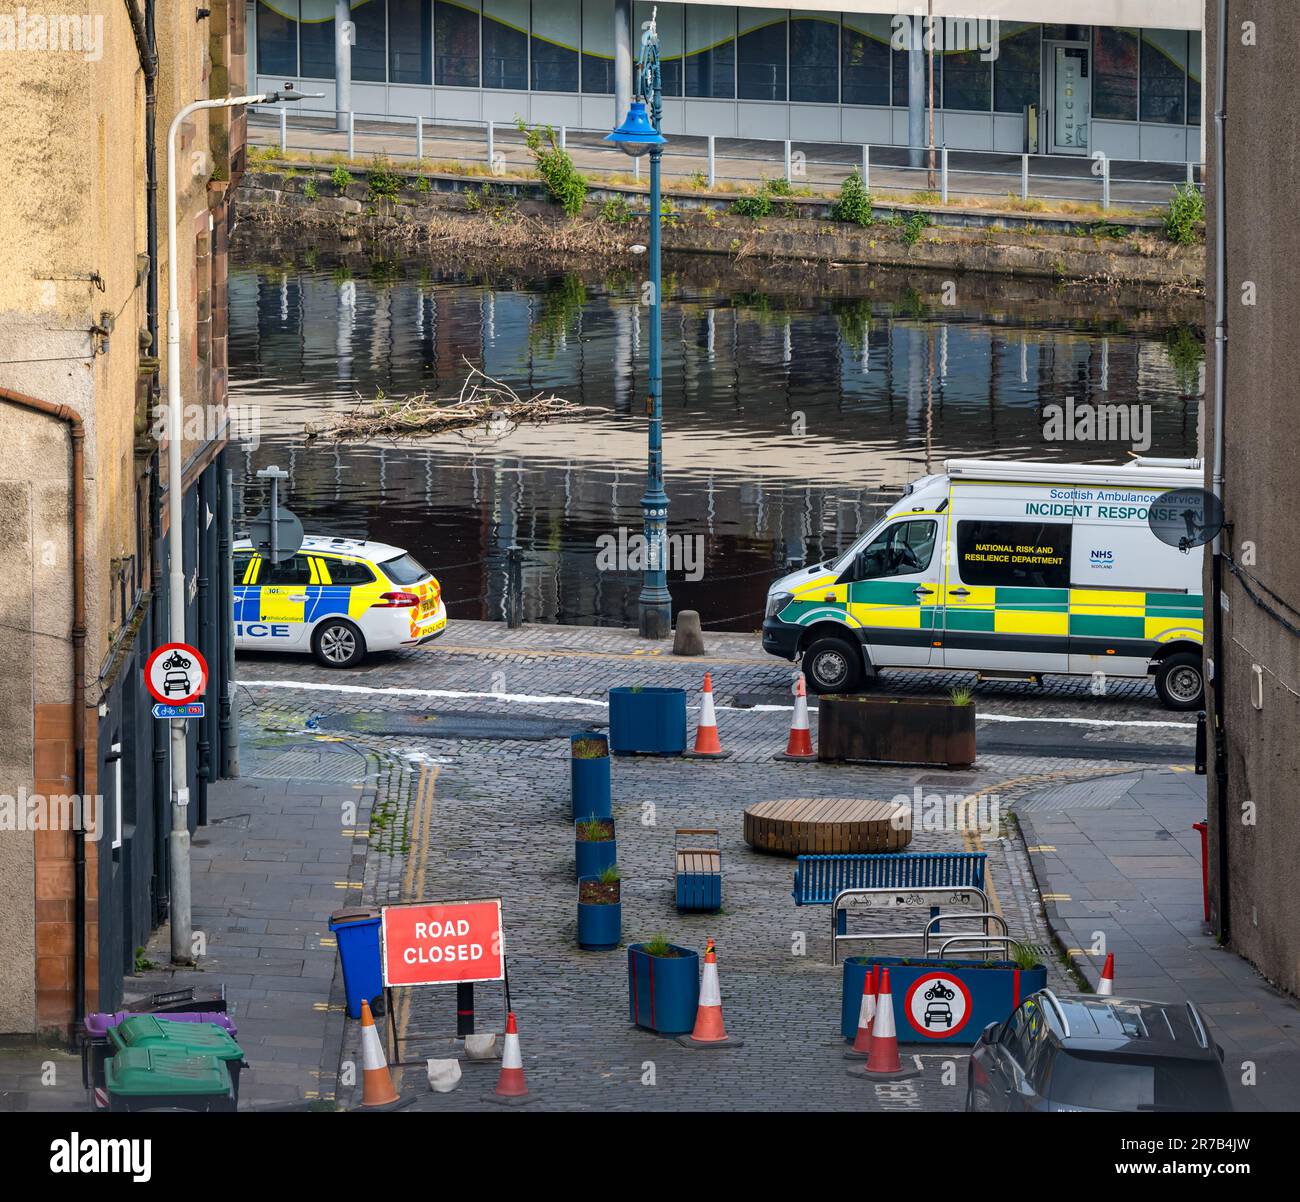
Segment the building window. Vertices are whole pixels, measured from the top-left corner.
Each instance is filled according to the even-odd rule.
[[[1098,27],[1094,30],[1093,51],[1092,114],[1095,119],[1136,121],[1138,116],[1139,36],[1136,29]]]
[[[257,65],[259,73],[293,77],[299,75],[298,66],[297,25],[299,13],[298,0],[260,0],[257,15]]]
[[[529,0],[483,0],[482,27],[482,79],[484,88],[523,90],[528,89],[528,44]]]
[[[448,0],[436,0],[434,10],[434,36],[435,82],[442,86],[478,87],[480,83],[479,62],[479,14],[477,6],[471,7]]]
[[[385,83],[387,58],[386,35],[386,16],[384,0],[352,0],[352,20],[355,26],[356,40],[351,51],[351,76],[354,81]]]
[[[578,0],[547,0],[533,5],[530,47],[532,70],[532,86],[534,90],[553,92],[578,92],[579,86],[580,11]]]
[[[796,11],[791,14],[789,38],[790,76],[790,100],[796,102],[837,103],[839,99],[837,64],[839,60],[839,25],[821,14],[801,13]]]
[[[650,19],[652,11],[657,10],[657,31],[659,36],[662,91],[665,96],[682,96],[684,25],[683,5],[677,4],[656,4],[639,0],[634,6],[632,38],[633,57],[638,60],[642,24]]]
[[[334,13],[334,0],[301,0],[301,14],[299,28],[300,73],[303,77],[328,80],[336,77],[336,47]]]
[[[389,0],[389,82],[399,84],[430,84],[432,80],[431,45],[431,0]]]
[[[998,55],[994,63],[994,108],[996,112],[1021,113],[1026,106],[1040,104],[1041,80],[1041,25],[1018,22],[1000,22]]]
[[[1043,39],[1048,40],[1085,42],[1089,40],[1090,26],[1081,24],[1044,24],[1043,29]]]
[[[942,85],[942,108],[954,110],[989,112],[992,104],[992,64],[978,45],[978,22],[946,17],[944,24],[943,66],[941,75]]]
[[[1202,85],[1201,81],[1202,47],[1202,35],[1200,31],[1191,31],[1189,35],[1189,50],[1187,70],[1187,124],[1200,126],[1202,118]]]
[[[1186,88],[1187,34],[1184,30],[1142,30],[1141,45],[1140,117],[1143,122],[1184,124],[1186,115]]]
[[[614,0],[582,0],[582,90],[586,93],[612,94],[614,90],[614,41],[613,36]],[[633,31],[634,38],[639,31]]]
[[[909,106],[910,88],[910,53],[907,47],[911,36],[905,25],[901,24],[895,31],[891,25],[891,46],[896,47],[901,44],[903,49],[894,48],[891,53],[892,71],[892,102],[894,106],[905,107]],[[933,60],[933,67],[936,77],[934,91],[937,105],[941,94],[943,59],[940,47],[936,44]],[[925,80],[922,100],[925,104],[929,103],[929,79],[931,67],[931,58],[922,32],[920,52],[925,63]]]
[[[690,5],[685,13],[685,90],[688,97],[735,98],[736,43],[736,10],[732,8]]]
[[[890,102],[890,47],[891,25],[889,16],[852,14],[845,13],[843,17],[841,48],[841,99],[843,104],[888,106]]]
[[[773,10],[740,8],[738,12],[739,34],[737,41],[737,96],[742,99],[786,101],[787,22],[784,13],[776,14]]]

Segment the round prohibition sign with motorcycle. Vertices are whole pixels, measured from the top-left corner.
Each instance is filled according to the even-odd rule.
[[[972,999],[968,988],[956,975],[936,970],[919,978],[908,991],[904,1000],[903,1012],[909,1023],[920,1035],[933,1039],[947,1039],[960,1032],[969,1020],[973,1010]]]
[[[172,642],[161,645],[151,654],[145,666],[144,675],[146,686],[154,698],[163,705],[178,706],[197,701],[205,693],[208,677],[208,668],[204,658],[197,648],[183,643]]]

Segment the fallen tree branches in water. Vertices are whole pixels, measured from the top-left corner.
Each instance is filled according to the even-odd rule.
[[[381,436],[396,437],[453,432],[468,440],[498,439],[523,426],[577,418],[600,410],[542,392],[525,398],[508,384],[489,376],[465,359],[469,372],[456,397],[435,398],[424,392],[403,398],[380,397],[372,403],[360,402],[352,411],[303,426],[307,439],[363,440]]]

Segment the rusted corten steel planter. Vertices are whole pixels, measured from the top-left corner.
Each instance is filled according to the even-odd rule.
[[[915,764],[956,768],[970,766],[976,760],[975,709],[973,704],[958,705],[946,698],[892,698],[852,695],[824,695],[819,699],[817,743],[820,761],[855,761]]]

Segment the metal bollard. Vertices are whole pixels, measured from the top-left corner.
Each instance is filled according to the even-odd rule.
[[[715,135],[707,135],[707,183],[709,188],[713,188],[716,183],[716,168]]]
[[[559,132],[559,147],[562,151],[567,149],[567,126],[561,124]]]
[[[869,144],[863,144],[861,149],[862,153],[861,160],[861,172],[864,189],[870,191],[870,148]]]
[[[1186,183],[1191,186],[1194,186],[1196,181],[1195,174],[1196,166],[1194,162],[1188,161],[1186,169]]]
[[[424,157],[423,122],[422,116],[417,115],[415,119],[416,123],[416,157],[417,163],[422,162]]]
[[[788,139],[784,141],[784,177],[787,182],[791,182],[792,143]]]
[[[486,123],[487,153],[487,162],[490,169],[494,165],[495,149],[494,143],[495,139],[494,121],[489,119]]]
[[[1196,775],[1207,775],[1207,712],[1203,710],[1197,713],[1195,736],[1195,750],[1194,767]]]
[[[1030,176],[1030,163],[1029,156],[1027,153],[1022,155],[1021,174],[1021,199],[1025,201],[1029,200]]]
[[[945,145],[941,150],[941,197],[942,203],[947,204],[949,199],[949,150]]]
[[[507,550],[507,576],[506,607],[507,624],[510,629],[516,629],[523,624],[523,594],[522,549],[516,544],[512,544]]]
[[[349,111],[348,115],[347,138],[347,153],[349,160],[355,158],[355,112]]]
[[[287,137],[287,109],[281,107],[279,111],[279,131],[280,149],[282,154],[287,153],[288,146]]]
[[[1111,183],[1109,158],[1103,154],[1102,159],[1102,205],[1103,209],[1108,211],[1111,206]]]

